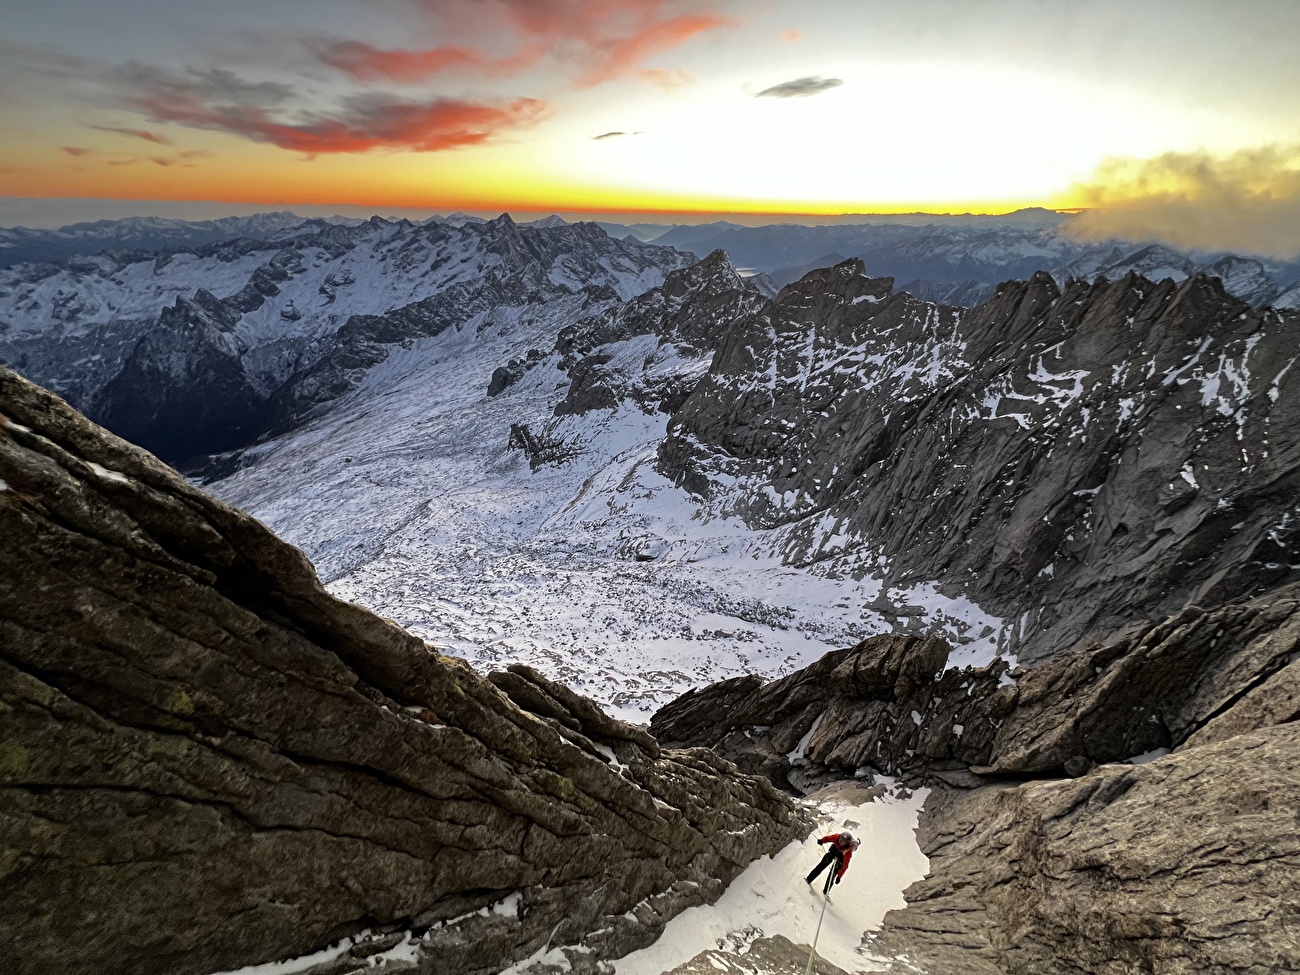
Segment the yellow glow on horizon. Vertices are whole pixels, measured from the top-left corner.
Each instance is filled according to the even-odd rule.
[[[307,163],[272,147],[236,143],[189,166],[178,163],[163,167],[142,156],[129,165],[110,166],[105,152],[74,158],[46,148],[19,155],[16,168],[3,176],[3,195],[41,198],[78,197],[277,205],[350,206],[445,211],[563,211],[579,213],[716,214],[831,216],[852,213],[902,214],[918,212],[1003,213],[1040,203],[1032,199],[856,199],[841,201],[795,196],[757,199],[736,194],[712,194],[576,183],[534,173],[522,174],[497,158],[478,159],[476,165],[464,166],[450,153],[436,159],[418,155],[320,157]]]

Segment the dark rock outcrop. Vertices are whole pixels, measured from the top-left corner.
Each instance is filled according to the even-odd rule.
[[[251,383],[242,359],[248,348],[233,332],[237,318],[211,294],[200,289],[192,300],[180,298],[159,316],[158,326],[144,334],[115,377],[96,396],[97,417],[123,437],[171,461],[184,461],[198,454],[220,452],[242,446],[263,430],[271,414],[267,397]]]
[[[751,858],[777,850],[807,826],[793,805],[764,780],[749,778],[705,750],[662,750],[642,732],[610,719],[589,702],[525,670],[494,678],[507,692],[389,623],[325,593],[306,559],[251,518],[205,495],[149,455],[96,427],[50,394],[0,369],[0,680],[0,920],[9,972],[207,973],[314,951],[341,937],[370,932],[339,964],[404,944],[420,972],[487,974],[550,947],[568,946],[575,972],[650,942],[675,912],[715,898]]]
[[[495,369],[490,379],[486,394],[490,397],[497,396],[518,382],[526,372],[541,362],[544,358],[544,354],[538,349],[530,349],[525,358],[521,359],[512,359],[505,365]]]
[[[974,784],[967,770],[982,776],[1056,776],[1191,742],[1201,743],[1295,719],[1300,710],[1294,691],[1300,672],[1300,585],[1210,612],[1192,607],[1158,626],[1134,626],[1101,643],[1081,645],[1042,666],[1009,674],[1006,662],[998,659],[986,668],[946,669],[949,648],[943,639],[892,634],[868,638],[852,648],[832,652],[800,672],[766,683],[754,677],[737,678],[690,691],[656,712],[650,732],[669,746],[709,746],[743,766],[786,786],[793,769],[799,777],[844,776],[864,767],[920,780],[932,776]],[[806,736],[796,764],[787,757]]]

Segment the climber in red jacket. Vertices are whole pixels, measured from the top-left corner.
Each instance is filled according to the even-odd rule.
[[[860,840],[855,840],[849,832],[830,834],[817,840],[818,845],[830,844],[830,849],[817,866],[806,878],[806,883],[810,885],[819,873],[834,861],[836,865],[827,876],[823,892],[828,895],[832,883],[838,884],[847,870],[853,853],[860,844]]]

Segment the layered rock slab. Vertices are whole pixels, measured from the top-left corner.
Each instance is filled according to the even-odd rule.
[[[706,751],[660,751],[641,733],[522,675],[551,713],[525,710],[472,670],[365,610],[328,596],[305,558],[252,519],[200,492],[150,455],[106,433],[50,394],[0,369],[0,545],[7,563],[0,585],[0,826],[7,840],[0,864],[0,915],[15,972],[203,973],[302,954],[363,930],[413,933],[419,970],[444,973],[494,972],[549,945],[574,945],[577,970],[648,943],[681,908],[711,900],[753,857],[776,850],[807,827],[792,803],[764,780],[749,778]]]

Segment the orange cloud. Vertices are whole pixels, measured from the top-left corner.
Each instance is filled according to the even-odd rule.
[[[384,80],[403,82],[416,82],[451,69],[482,66],[487,60],[482,51],[456,46],[444,46],[422,51],[380,49],[360,41],[343,40],[331,43],[317,42],[308,44],[321,61],[357,80],[365,81]]]
[[[472,67],[487,75],[503,76],[525,69],[548,52],[580,66],[579,87],[589,87],[633,73],[647,58],[675,48],[696,35],[730,25],[733,21],[712,10],[692,10],[690,5],[666,0],[485,0],[415,0],[437,16],[452,33],[469,36],[480,33],[484,22],[499,23],[503,16],[528,41],[513,57],[490,59],[474,48],[441,47],[423,51],[369,51],[367,58],[342,69],[358,78],[357,69],[373,71],[373,77],[414,81],[453,67]],[[499,8],[501,16],[484,15],[485,5]],[[659,75],[644,75],[659,84]],[[467,56],[451,58],[451,50]]]
[[[260,106],[210,105],[198,99],[174,93],[160,93],[135,99],[139,109],[158,121],[172,122],[196,128],[220,131],[305,154],[356,153],[385,149],[430,152],[483,143],[503,129],[533,124],[548,108],[543,101],[522,97],[506,104],[493,105],[445,99],[422,102],[403,101],[386,96],[360,96],[347,100],[341,114],[317,115],[295,123],[280,121]]]
[[[94,151],[88,147],[65,146],[60,146],[61,150],[67,154],[74,157],[81,157]]]
[[[641,25],[638,30],[626,37],[604,41],[592,46],[601,53],[599,59],[580,76],[577,83],[580,87],[590,87],[619,77],[640,64],[645,58],[674,48],[694,36],[729,24],[727,19],[714,14],[685,14],[667,20]]]
[[[791,43],[801,41],[805,36],[803,31],[796,29],[788,29],[782,33],[781,38],[782,41]]]
[[[1067,224],[1068,232],[1090,239],[1117,238],[1135,240],[1160,239],[1182,247],[1257,253],[1291,259],[1300,254],[1300,145],[1274,145],[1242,150],[1222,157],[1205,152],[1171,152],[1151,159],[1113,158],[1102,164],[1088,183],[1075,186],[1061,203],[1089,208]]]

